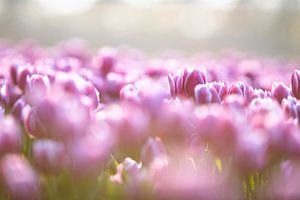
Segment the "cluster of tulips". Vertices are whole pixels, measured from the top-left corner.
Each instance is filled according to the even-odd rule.
[[[25,43],[17,46],[5,43],[0,43],[0,199],[6,200],[73,199],[81,200],[104,199],[149,199],[171,200],[175,199],[206,200],[253,200],[257,199],[288,200],[300,199],[300,73],[292,62],[249,56],[230,51],[222,52],[218,57],[203,53],[188,57],[175,54],[165,54],[158,58],[146,57],[136,49],[116,49],[104,47],[94,53],[80,41],[72,40],[51,48],[43,48],[31,43]]]

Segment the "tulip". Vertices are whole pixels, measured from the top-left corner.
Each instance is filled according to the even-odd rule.
[[[21,156],[16,154],[8,154],[1,159],[0,166],[1,180],[2,178],[3,185],[6,191],[10,196],[14,200],[34,200],[39,199],[39,182],[38,177],[36,173],[32,168],[27,160]]]
[[[179,75],[172,76],[170,75],[168,76],[170,92],[172,96],[177,95],[181,95],[194,96],[194,90],[197,84],[205,84],[206,82],[206,78],[203,72],[198,69],[189,70],[185,68]]]
[[[280,104],[281,103],[283,99],[288,97],[290,94],[290,90],[284,83],[280,82],[279,83],[275,82],[274,82],[272,86],[271,94],[273,98],[277,100]]]
[[[298,99],[300,99],[300,82],[299,80],[300,76],[300,72],[299,70],[295,70],[292,74],[291,79],[291,86],[293,95]]]
[[[228,90],[226,84],[224,82],[220,82],[221,81],[217,82],[212,82],[211,84],[215,89],[217,91],[218,95],[221,100],[225,100],[224,99],[227,94]]]
[[[68,154],[70,158],[70,167],[69,169],[73,176],[78,178],[87,177],[92,177],[97,174],[108,159],[113,144],[113,139],[109,132],[102,127],[102,129],[99,133],[99,128],[97,125],[97,128],[91,132],[87,133],[87,134],[80,138],[75,139],[69,143],[67,148]]]
[[[252,131],[252,133],[245,133],[239,140],[236,148],[235,161],[237,162],[237,166],[243,171],[251,172],[255,171],[259,171],[263,169],[265,169],[264,168],[268,162],[267,152],[268,148],[267,139],[264,133],[263,133]]]
[[[18,125],[14,119],[10,116],[8,117],[6,117],[0,120],[0,155],[11,152],[17,152],[21,151],[22,145],[22,138],[21,131]]]
[[[155,138],[149,138],[146,143],[142,148],[141,153],[141,157],[142,163],[146,165],[151,163],[152,162],[156,159],[165,159],[166,157],[166,151],[164,145],[161,140],[161,139],[157,137]]]
[[[47,95],[50,86],[50,82],[47,76],[45,76],[37,74],[34,74],[29,77],[27,77],[27,82],[25,92],[25,96],[28,104],[29,103],[31,105],[36,105],[44,100]]]
[[[206,78],[203,72],[202,72],[199,70],[195,69],[191,71],[188,71],[186,78],[184,82],[184,89],[186,93],[190,96],[193,96],[194,94],[195,86],[199,84],[203,84],[206,83]]]
[[[34,141],[32,149],[34,162],[38,169],[42,171],[42,172],[51,173],[57,173],[65,169],[68,164],[67,152],[66,151],[64,144],[60,142],[52,140],[38,140]]]
[[[45,100],[32,108],[28,114],[25,119],[25,126],[27,130],[30,135],[39,138],[54,138],[58,139],[67,140],[78,137],[84,134],[89,123],[90,117],[89,111],[87,107],[81,104],[78,100],[71,97],[65,96],[63,104],[59,101],[59,97],[55,100]]]
[[[96,58],[95,59],[95,63],[97,68],[99,68],[99,71],[102,73],[100,74],[106,75],[113,70],[114,67],[116,63],[117,59],[116,60],[117,53],[115,49],[107,47],[100,49]]]
[[[240,81],[238,82],[237,82],[231,85],[228,90],[228,94],[236,94],[242,96],[242,97],[246,99],[245,100],[249,101],[250,97],[250,89],[248,85],[245,83]]]
[[[195,98],[196,102],[201,104],[217,102],[219,103],[221,100],[219,95],[216,89],[212,86],[208,84],[198,84],[195,88]]]

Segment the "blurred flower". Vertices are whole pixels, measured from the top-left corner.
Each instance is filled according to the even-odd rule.
[[[21,151],[22,145],[22,134],[19,126],[16,122],[11,116],[9,116],[2,118],[0,121],[0,155],[11,152],[17,152]]]
[[[143,164],[146,165],[151,164],[156,159],[166,159],[166,151],[164,145],[161,140],[161,139],[157,137],[155,138],[149,138],[142,148],[141,153],[141,159]]]
[[[103,125],[105,124],[95,124],[91,126],[86,134],[79,138],[77,138],[68,143],[67,150],[70,157],[70,169],[73,176],[81,178],[82,177],[95,177],[94,175],[98,173],[104,165],[107,160],[108,160],[111,149],[115,142],[113,137],[108,128]]]
[[[21,156],[16,154],[9,154],[1,159],[0,168],[1,178],[5,189],[13,200],[32,200],[39,199],[39,183],[38,176],[32,168],[27,160]]]
[[[50,88],[50,82],[47,76],[45,76],[37,74],[34,74],[29,77],[28,75],[27,78],[27,82],[25,92],[26,101],[31,105],[36,105],[45,99]]]
[[[291,79],[291,86],[293,95],[298,99],[300,99],[300,79],[299,81],[300,77],[300,72],[299,70],[295,70],[292,74]]]
[[[25,126],[29,134],[35,137],[40,138],[57,138],[65,140],[73,139],[77,137],[85,134],[87,127],[90,121],[90,116],[88,108],[81,104],[78,100],[73,97],[68,96],[64,96],[64,102],[59,101],[61,97],[57,96],[55,100],[49,99],[45,100],[32,108],[28,114],[25,119]]]
[[[299,185],[300,175],[300,170],[299,161],[295,160],[288,160],[281,163],[279,168],[278,171],[274,170],[271,176],[270,183],[268,186],[267,190],[267,194],[266,194],[269,199],[280,200],[287,200],[296,199],[300,198],[300,193],[297,186]]]
[[[50,173],[56,173],[66,168],[66,167],[68,163],[67,153],[64,144],[60,142],[52,140],[37,140],[35,141],[34,141],[32,149],[34,162],[37,168],[43,172]]]
[[[290,94],[290,89],[285,85],[283,84],[285,83],[279,82],[280,83],[274,82],[272,86],[271,94],[273,98],[277,100],[280,104],[282,101],[282,99],[287,98]]]
[[[117,52],[115,49],[108,47],[102,47],[98,52],[98,54],[94,61],[97,69],[99,70],[100,74],[104,75],[104,76],[108,74],[108,73],[113,71],[114,66],[117,60],[116,58],[117,54]]]
[[[250,89],[248,85],[245,83],[240,81],[238,82],[237,82],[231,85],[228,90],[228,94],[237,94],[241,96],[247,101],[251,100],[250,99]]]
[[[215,103],[213,102],[219,103],[221,100],[214,86],[213,86],[209,84],[198,84],[195,88],[195,98],[196,102],[201,104],[210,103]]]

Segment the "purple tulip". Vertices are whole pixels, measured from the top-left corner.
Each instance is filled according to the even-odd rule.
[[[34,74],[29,77],[27,77],[27,83],[25,92],[25,96],[27,101],[30,105],[36,105],[42,101],[44,100],[47,95],[50,88],[50,82],[47,76],[45,76],[37,74]]]
[[[291,117],[293,118],[297,118],[298,117],[298,113],[296,107],[299,103],[297,99],[291,96],[287,96],[289,97],[283,99],[281,105],[282,103],[282,108],[284,113],[285,113],[288,118]]]
[[[143,164],[147,165],[152,163],[156,159],[165,159],[166,157],[166,151],[164,145],[161,140],[161,139],[157,137],[155,138],[149,138],[146,143],[143,147],[141,151],[141,159]]]
[[[196,135],[204,142],[208,142],[211,149],[214,153],[220,156],[226,156],[232,154],[234,150],[237,143],[238,137],[238,130],[236,126],[233,122],[233,120],[226,116],[226,111],[218,111],[217,106],[214,113],[206,113],[204,112],[200,114],[196,113],[197,114],[196,119]]]
[[[236,94],[242,96],[242,97],[246,99],[245,100],[249,101],[250,99],[250,89],[248,85],[245,83],[240,81],[238,82],[237,82],[231,85],[228,90],[228,94]]]
[[[206,82],[206,78],[203,72],[198,69],[195,69],[189,70],[185,68],[181,73],[174,76],[169,75],[168,80],[169,78],[169,83],[170,93],[172,96],[177,95],[181,95],[194,96],[194,90],[197,84],[205,84]]]
[[[6,117],[0,120],[0,155],[11,152],[17,152],[21,151],[22,145],[22,138],[21,131],[18,125],[15,120],[11,117]]]
[[[91,82],[85,80],[77,74],[68,73],[58,73],[56,77],[56,84],[61,87],[67,93],[71,95],[74,95],[75,97],[80,99],[81,103],[85,105],[93,110],[97,108],[99,103],[99,96],[98,92],[95,88]]]
[[[38,176],[32,168],[27,160],[21,156],[16,154],[8,154],[1,159],[0,168],[1,178],[5,189],[10,196],[14,200],[34,200],[39,199],[39,183]]]
[[[16,101],[16,100],[22,96],[22,92],[21,91],[18,87],[14,86],[11,83],[5,82],[1,84],[0,85],[0,104],[7,110],[11,109],[11,108]]]
[[[243,171],[249,172],[258,171],[262,170],[266,165],[268,162],[267,158],[268,160],[267,154],[268,146],[267,139],[264,133],[262,133],[253,131],[250,133],[246,133],[239,139],[235,155],[235,161],[238,167]]]
[[[217,91],[218,95],[221,100],[224,100],[225,96],[226,96],[228,91],[227,86],[224,82],[220,82],[221,81],[217,82],[212,82],[211,84],[215,89]]]
[[[60,139],[67,140],[78,137],[82,135],[86,132],[86,128],[90,121],[90,116],[88,108],[80,103],[79,100],[72,97],[65,96],[62,104],[59,97],[55,100],[45,100],[32,108],[25,119],[25,126],[29,134],[35,137],[40,138],[55,138]]]
[[[16,65],[12,66],[10,72],[12,80],[15,85],[19,86],[19,88],[23,91],[25,90],[27,78],[32,72],[32,66],[30,65],[28,65],[14,66]]]
[[[186,93],[190,96],[193,96],[196,85],[201,84],[207,83],[206,82],[206,78],[203,72],[197,69],[193,69],[195,70],[189,71],[188,70],[187,74],[186,78],[184,82],[184,89]]]
[[[124,177],[126,172],[126,182],[131,188],[133,187],[137,188],[142,175],[141,167],[141,163],[139,164],[134,160],[128,157],[124,159],[122,163],[117,166],[117,173],[111,176],[110,175],[110,179],[113,183],[120,184],[121,184],[125,182]]]
[[[195,98],[196,102],[201,104],[210,103],[215,103],[213,102],[219,103],[221,101],[220,96],[219,96],[217,91],[214,86],[213,86],[209,84],[198,84],[195,88]]]
[[[298,99],[300,99],[300,80],[299,82],[300,76],[300,72],[299,70],[295,70],[292,74],[291,79],[291,86],[293,95]]]
[[[43,172],[50,173],[55,173],[59,172],[64,169],[65,169],[68,164],[67,152],[66,151],[64,144],[60,142],[52,140],[35,140],[33,144],[33,157],[35,164],[39,170]]]
[[[138,94],[138,90],[134,84],[129,84],[122,87],[122,89],[120,91],[120,99],[123,100],[135,103],[138,103],[140,100],[140,98]]]
[[[100,74],[107,75],[110,71],[111,73],[116,63],[117,59],[116,60],[117,53],[115,49],[107,47],[100,49],[96,58],[95,59],[95,64],[98,69],[99,67],[99,71],[102,73]]]
[[[114,140],[110,133],[106,128],[102,126],[97,125],[92,128],[87,134],[80,138],[75,139],[71,142],[69,142],[67,149],[68,153],[70,157],[70,170],[73,176],[81,178],[84,177],[92,177],[96,174],[101,170],[101,166],[103,166],[108,159]]]
[[[148,132],[149,124],[149,116],[144,111],[134,104],[125,103],[121,105],[113,105],[109,107],[104,112],[107,113],[106,120],[109,125],[112,129],[118,140],[118,147],[122,149],[123,148],[128,148],[132,149],[133,147],[138,148],[147,138],[149,131]]]
[[[11,110],[11,113],[15,118],[17,120],[20,122],[23,122],[24,116],[24,112],[25,108],[27,105],[23,99],[21,98],[19,98],[14,104]]]
[[[274,82],[272,88],[271,93],[272,97],[278,101],[280,103],[281,103],[283,99],[288,97],[290,94],[290,89],[283,83],[281,82],[277,83],[279,82]]]

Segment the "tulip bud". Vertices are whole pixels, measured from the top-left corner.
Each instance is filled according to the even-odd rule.
[[[52,140],[35,140],[33,144],[33,158],[35,163],[39,170],[43,172],[50,173],[56,173],[64,169],[67,165],[68,160],[64,144],[63,143]]]
[[[208,143],[211,150],[218,156],[226,156],[232,154],[236,145],[238,137],[238,133],[237,128],[233,122],[233,120],[228,117],[225,113],[225,111],[218,111],[216,107],[214,113],[196,113],[196,132],[198,137],[203,141]]]
[[[291,86],[293,95],[298,99],[300,99],[300,80],[299,82],[300,76],[300,72],[299,70],[295,70],[292,74],[291,79]]]
[[[114,73],[110,73],[108,74],[107,75],[106,90],[105,92],[110,96],[113,98],[119,98],[120,96],[120,91],[123,86],[129,83],[126,81],[124,76],[120,74]]]
[[[249,101],[250,97],[250,89],[248,85],[246,83],[242,82],[238,81],[240,82],[237,82],[231,85],[228,90],[228,94],[235,94],[240,95],[245,98],[245,100]]]
[[[91,177],[100,171],[101,167],[109,157],[110,152],[112,144],[112,138],[110,134],[102,128],[102,132],[98,132],[100,127],[97,128],[94,132],[88,133],[82,137],[74,140],[68,144],[68,150],[70,158],[70,169],[72,173],[75,177]]]
[[[280,103],[281,103],[283,99],[288,97],[290,94],[290,89],[283,83],[281,82],[277,83],[279,82],[274,82],[272,86],[271,95],[274,99],[275,99]]]
[[[94,88],[93,84],[88,81],[85,80],[77,74],[75,74],[69,73],[71,74],[64,73],[61,73],[57,74],[56,79],[57,84],[63,88],[63,90],[69,94],[73,95],[80,100],[83,104],[92,109],[96,109],[98,106],[99,100],[99,96],[98,91]]]
[[[16,78],[17,84],[22,91],[24,91],[26,87],[27,76],[28,77],[29,77],[31,73],[31,69],[29,67],[25,66],[20,66],[17,70],[17,76]]]
[[[267,141],[265,136],[264,133],[258,133],[252,132],[242,136],[239,141],[237,147],[235,157],[237,166],[243,171],[254,171],[261,170],[266,166],[267,162],[267,149],[268,151]]]
[[[177,91],[176,83],[178,78],[178,76],[171,76],[171,74],[169,74],[168,77],[169,88],[171,96],[174,97],[176,96],[178,92]]]
[[[201,104],[208,103],[220,102],[221,101],[219,96],[216,90],[212,85],[206,84],[198,84],[195,88],[195,98],[196,102]]]
[[[166,157],[166,151],[164,145],[160,139],[161,138],[155,137],[157,138],[149,138],[145,145],[143,147],[141,151],[141,159],[143,164],[148,165],[146,164],[150,164],[156,159],[165,159]]]
[[[58,139],[67,140],[83,135],[86,131],[86,127],[87,127],[90,121],[90,115],[89,111],[87,107],[83,105],[76,99],[73,97],[65,96],[62,102],[60,98],[53,100],[45,100],[39,104],[33,107],[28,114],[25,119],[25,126],[29,134],[35,137],[40,138],[54,138]]]
[[[6,118],[0,120],[0,155],[2,155],[9,152],[18,152],[21,150],[22,144],[22,138],[20,130],[17,123],[16,123],[12,117],[4,117]]]
[[[225,100],[224,99],[227,94],[227,89],[228,91],[226,84],[224,82],[220,82],[220,81],[218,82],[212,82],[211,84],[215,89],[216,90],[218,95],[221,100]]]
[[[296,105],[300,103],[297,102],[297,99],[291,96],[287,96],[289,97],[283,99],[281,105],[282,103],[282,108],[284,113],[285,113],[288,118],[290,117],[295,119],[296,117],[297,119],[298,113],[297,115]]]
[[[185,93],[185,84],[186,78],[188,75],[188,71],[186,68],[182,71],[181,72],[178,77],[175,84],[178,95],[184,95]]]
[[[140,101],[138,93],[138,89],[133,85],[135,84],[129,84],[122,87],[122,89],[120,91],[120,99],[123,100],[136,103]]]
[[[11,113],[15,118],[16,119],[20,122],[22,122],[23,118],[23,109],[26,105],[26,104],[23,99],[21,99],[21,98],[17,100],[14,104],[11,110]]]
[[[9,154],[1,159],[0,167],[0,171],[3,184],[5,189],[10,196],[14,200],[35,200],[39,199],[39,183],[38,176],[32,168],[27,160],[19,155],[15,154]]]
[[[115,49],[107,47],[106,47],[99,50],[97,58],[95,60],[97,66],[100,70],[101,74],[106,75],[113,70],[113,68],[116,62],[116,59],[117,53]]]
[[[206,82],[206,78],[203,72],[197,69],[195,69],[193,70],[188,72],[186,79],[184,83],[184,89],[186,93],[190,96],[194,96],[194,92],[196,85],[201,84],[205,84]]]
[[[123,167],[123,168],[127,173],[127,174],[132,181],[137,180],[141,173],[141,163],[139,164],[134,160],[128,157],[126,157],[122,163]]]
[[[27,102],[31,105],[35,105],[41,102],[47,95],[50,85],[50,84],[49,80],[47,76],[39,75],[40,74],[35,74],[28,77],[27,78],[27,83],[26,88],[25,95]]]
[[[172,77],[171,75],[168,76],[170,92],[172,96],[177,95],[181,95],[194,96],[194,90],[197,84],[205,84],[206,82],[206,78],[203,72],[197,69],[189,70],[185,68],[179,75],[176,75]]]
[[[21,97],[22,93],[20,89],[18,87],[14,86],[10,83],[6,83],[8,82],[4,83],[0,86],[0,104],[7,110],[11,109],[11,108],[17,99]]]

